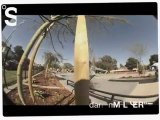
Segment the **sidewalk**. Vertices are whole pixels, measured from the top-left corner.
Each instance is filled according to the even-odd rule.
[[[68,85],[67,84],[67,80],[69,80],[73,81],[73,75],[68,73],[66,74],[56,74],[56,78],[57,76],[59,78],[59,82],[68,90],[69,90],[71,93],[74,88],[72,86]]]
[[[137,95],[142,96],[149,95],[158,94],[158,83],[151,83],[139,84],[139,82],[126,81],[126,82],[117,81],[115,82],[109,80],[112,79],[118,79],[121,75],[116,76],[111,74],[107,74],[109,75],[97,75],[90,81],[93,85],[93,89],[94,88],[98,90],[105,91],[107,92],[120,94],[125,95]],[[74,75],[70,73],[67,73],[63,74],[57,74],[57,76],[59,79],[59,80],[64,87],[69,90],[72,91],[73,87],[72,87],[69,85],[67,85],[67,80],[69,80],[74,81],[73,76]],[[97,97],[92,95],[93,96],[89,96],[92,102],[99,104],[107,105],[107,101],[106,100],[102,98],[103,99],[98,98],[98,96],[101,97],[107,97],[111,98],[111,95],[106,94],[97,92],[93,92],[98,95]],[[134,100],[132,99],[128,99],[124,97],[119,97],[117,96],[114,98],[127,101],[130,100]],[[145,102],[146,101],[153,101],[158,97],[153,97],[155,98],[145,98]],[[143,100],[144,100],[144,99],[140,99]]]

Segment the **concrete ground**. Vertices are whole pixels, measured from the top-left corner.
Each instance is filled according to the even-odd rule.
[[[108,92],[120,94],[127,95],[137,95],[142,96],[149,95],[158,94],[158,82],[156,82],[152,83],[152,82],[141,84],[137,81],[138,82],[133,81],[135,82],[127,81],[129,82],[115,81],[110,81],[112,78],[112,80],[114,79],[118,80],[118,78],[125,76],[127,76],[124,74],[98,74],[89,82],[91,82],[91,86],[96,89]],[[73,87],[67,85],[67,80],[71,80],[74,81],[73,77],[73,73],[60,73],[56,75],[59,76],[60,80],[60,81],[63,85],[65,87],[69,90],[73,90]],[[107,95],[102,93],[96,92],[93,93],[96,94],[101,97],[100,98],[94,97],[96,96],[90,96],[91,101],[95,103],[106,105],[107,103],[107,101],[101,98],[105,97],[103,96],[111,98],[111,95]],[[137,100],[137,99],[126,98],[120,97],[114,97],[117,99],[128,101],[132,101]],[[156,97],[148,99],[138,99],[139,100],[150,101],[150,102],[155,100],[158,98]]]

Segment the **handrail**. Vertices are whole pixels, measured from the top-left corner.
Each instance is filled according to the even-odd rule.
[[[74,82],[70,80],[67,80],[67,85],[69,85],[73,87],[74,87]],[[71,82],[71,84],[68,83]]]
[[[158,94],[154,94],[155,95],[135,96],[135,95],[124,95],[124,94],[117,94],[118,93],[106,92],[106,91],[98,90],[98,89],[95,89],[90,87],[90,89],[89,92],[96,91],[96,92],[104,93],[105,94],[111,95],[112,97],[111,99],[113,99],[115,96],[119,96],[119,97],[126,97],[126,98],[152,98],[152,97],[158,97],[159,95]],[[70,80],[67,80],[67,85],[70,85],[71,86],[74,87],[74,82]],[[71,82],[69,83],[69,82]],[[71,83],[71,84],[70,83]]]

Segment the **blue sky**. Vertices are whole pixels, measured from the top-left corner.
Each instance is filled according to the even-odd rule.
[[[109,55],[114,58],[118,61],[118,64],[122,64],[125,65],[127,59],[130,57],[134,56],[128,49],[133,45],[138,43],[139,44],[143,44],[147,50],[147,52],[142,58],[144,64],[149,64],[149,61],[150,55],[154,54],[158,54],[158,25],[157,21],[153,16],[145,15],[119,15],[115,17],[117,17],[125,19],[129,22],[129,24],[125,24],[117,22],[116,22],[112,25],[108,25],[106,26],[107,30],[95,20],[87,20],[88,37],[90,45],[97,60],[98,59],[105,55]],[[42,22],[38,16],[22,16],[18,16],[18,25],[19,25],[13,35],[9,42],[13,47],[17,45],[22,45],[24,50],[25,49],[27,44],[36,30],[42,23]],[[57,51],[62,54],[65,59],[68,59],[63,62],[69,62],[73,64],[74,59],[74,44],[73,42],[74,36],[68,33],[65,34],[65,40],[64,38],[61,31],[60,38],[63,42],[64,46],[63,50],[57,39],[55,32],[51,32],[54,41],[54,45]],[[53,51],[50,40],[48,36],[43,42],[37,54],[35,62],[43,64],[44,60],[43,58],[44,56],[44,52],[47,51]],[[7,39],[7,38],[11,32],[16,28],[7,26],[4,30],[3,32],[3,36]],[[20,23],[22,23],[24,19],[23,17],[25,17],[25,20],[23,24]],[[33,20],[35,20],[38,22],[33,22]]]

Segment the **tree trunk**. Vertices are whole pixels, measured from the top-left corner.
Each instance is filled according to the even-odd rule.
[[[46,67],[45,74],[45,78],[47,78],[48,69],[49,65],[49,64],[48,62]]]
[[[139,72],[139,65],[137,61],[137,72]]]
[[[75,43],[74,50],[74,68],[75,88],[75,99],[76,105],[88,105],[89,103],[89,54],[88,43],[87,30],[85,16],[83,15],[79,15],[78,17],[76,29]]]
[[[28,72],[28,77],[29,89],[31,97],[33,101],[34,103],[35,101],[34,94],[32,84],[32,72],[34,60],[40,45],[45,37],[45,35],[41,36],[43,35],[41,35],[38,40],[36,44],[33,49],[30,61]]]
[[[30,52],[33,46],[38,38],[44,31],[51,23],[48,21],[43,24],[42,25],[35,33],[31,39],[24,52],[19,62],[17,72],[17,82],[18,92],[20,99],[23,104],[24,106],[25,104],[24,97],[22,87],[22,66],[25,60],[26,59],[27,59]]]
[[[29,89],[31,97],[34,103],[35,101],[34,94],[32,84],[32,76],[34,74],[33,65],[35,58],[35,57],[40,46],[47,33],[45,33],[45,34],[40,36],[35,44],[34,49],[33,49],[31,57],[29,66],[28,75]],[[55,24],[53,23],[49,26],[53,26]],[[32,70],[33,70],[33,74],[32,75]],[[50,28],[46,31],[47,32]]]

